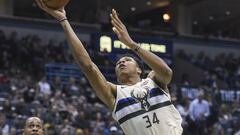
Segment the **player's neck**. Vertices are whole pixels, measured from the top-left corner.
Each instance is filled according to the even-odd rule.
[[[134,85],[142,80],[141,79],[139,76],[135,76],[129,77],[130,76],[122,78],[121,79],[120,81],[119,79],[119,83],[122,85],[128,85],[129,86]]]

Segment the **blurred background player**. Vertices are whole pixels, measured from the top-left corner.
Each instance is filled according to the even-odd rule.
[[[43,122],[37,117],[31,117],[27,119],[23,130],[23,135],[42,135],[44,134],[43,127]]]

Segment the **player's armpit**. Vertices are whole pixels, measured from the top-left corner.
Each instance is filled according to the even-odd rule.
[[[107,81],[96,65],[93,63],[91,64],[93,66],[89,67],[89,69],[84,71],[84,73],[88,80],[90,84],[96,93],[96,94],[101,100],[102,101],[108,106],[108,108],[112,110],[114,106],[115,100],[116,90],[117,88],[115,84],[107,82]]]
[[[168,85],[171,81],[172,77],[172,70],[169,68],[168,67],[168,71],[163,71],[159,72],[159,73],[154,70],[151,71],[148,76],[150,77],[154,77],[156,80],[157,81],[161,83],[162,84]],[[164,68],[163,70],[165,70]]]
[[[165,78],[160,78],[160,77],[156,75],[155,71],[152,70],[151,73],[150,71],[147,77],[152,79],[154,82],[158,84],[158,86],[162,88],[165,92],[169,93],[169,91],[167,85],[162,79],[163,79]]]

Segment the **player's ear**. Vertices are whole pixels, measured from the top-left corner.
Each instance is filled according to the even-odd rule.
[[[137,72],[140,76],[142,73],[142,72],[141,68],[137,67]]]

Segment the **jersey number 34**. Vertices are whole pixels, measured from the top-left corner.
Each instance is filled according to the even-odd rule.
[[[146,128],[152,127],[151,126],[154,124],[159,124],[160,121],[159,120],[155,112],[154,112],[151,118],[151,115],[146,115],[142,117],[142,118],[146,120],[146,125],[147,123]]]

